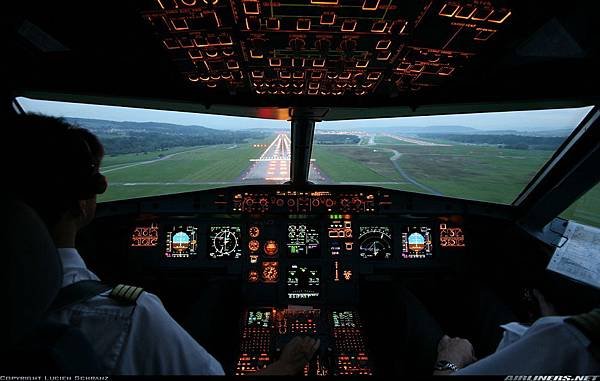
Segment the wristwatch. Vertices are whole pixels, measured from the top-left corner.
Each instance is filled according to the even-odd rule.
[[[436,362],[435,366],[435,370],[442,371],[448,371],[446,370],[456,371],[460,369],[458,366],[451,362],[446,360],[440,360]]]

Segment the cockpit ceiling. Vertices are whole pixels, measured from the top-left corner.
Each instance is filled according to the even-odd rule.
[[[439,0],[404,1],[382,0],[290,0],[280,1],[238,0],[155,0],[154,6],[142,11],[142,16],[152,27],[164,49],[190,87],[201,89],[203,94],[267,96],[342,96],[346,97],[385,96],[418,92],[439,86],[451,80],[460,72],[468,71],[471,60],[494,42],[501,33],[510,28],[512,11],[497,1],[460,2]]]

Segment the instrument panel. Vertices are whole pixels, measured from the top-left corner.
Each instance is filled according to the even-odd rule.
[[[316,305],[327,303],[351,303],[356,296],[359,276],[381,272],[450,266],[454,253],[466,250],[462,219],[445,217],[423,218],[404,217],[396,218],[346,213],[324,214],[292,214],[288,215],[252,214],[177,217],[177,221],[159,217],[147,225],[134,226],[131,231],[129,252],[158,269],[214,269],[238,276],[242,279],[247,298],[258,303],[271,304],[275,301],[280,304]]]

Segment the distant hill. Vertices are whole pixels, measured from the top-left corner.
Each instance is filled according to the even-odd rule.
[[[137,122],[125,121],[121,122],[106,120],[78,118],[65,118],[70,122],[74,123],[98,133],[105,133],[113,129],[117,129],[123,131],[145,131],[160,132],[170,134],[178,134],[201,135],[223,132],[220,130],[214,129],[203,126],[182,125],[174,124],[150,122]]]
[[[541,127],[530,127],[526,130],[522,129],[490,130],[485,130],[459,125],[432,125],[434,126],[412,127],[395,127],[395,126],[371,128],[365,127],[356,129],[367,132],[403,134],[413,135],[428,134],[450,134],[473,135],[519,135],[523,136],[562,137],[568,136],[573,131],[570,129],[561,129],[545,130]]]
[[[250,138],[261,139],[269,134],[261,131],[251,131],[245,130],[239,131],[214,129],[202,126],[186,126],[174,124],[149,122],[121,122],[95,119],[73,118],[65,118],[69,121],[89,130],[98,136],[103,144],[107,155],[144,152],[161,150],[174,147],[181,147],[223,144],[233,144],[243,142]]]

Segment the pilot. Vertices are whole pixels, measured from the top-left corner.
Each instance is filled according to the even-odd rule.
[[[63,288],[83,280],[98,280],[97,276],[89,270],[75,247],[75,239],[78,231],[93,220],[96,208],[96,196],[106,190],[107,182],[98,170],[104,154],[103,147],[97,137],[85,129],[73,126],[62,119],[33,114],[17,115],[13,121],[15,135],[4,141],[9,143],[4,152],[17,158],[8,174],[12,181],[12,195],[33,207],[46,224],[58,250],[63,268]],[[149,374],[224,375],[221,364],[189,335],[168,313],[157,296],[147,292],[139,292],[134,302],[127,305],[110,298],[108,291],[95,297],[56,311],[50,316],[53,321],[79,327],[93,347],[104,370],[110,374],[143,375]],[[285,346],[278,360],[256,374],[291,375],[299,373],[318,348],[320,341],[305,337],[296,337]]]
[[[514,322],[502,325],[504,331],[503,336],[495,352],[480,360],[475,359],[473,347],[467,339],[457,337],[453,338],[444,335],[438,345],[438,354],[434,374],[439,375],[447,374],[460,375],[511,375],[556,374],[590,375],[600,373],[600,354],[598,341],[600,337],[600,308],[596,308],[589,312],[574,316],[559,316],[554,308],[537,289],[532,291],[538,303],[541,317],[530,326]]]
[[[538,310],[535,314],[536,319],[530,326],[518,323],[514,312],[493,292],[485,288],[445,285],[445,291],[450,294],[458,295],[462,294],[462,298],[447,299],[443,295],[435,295],[429,311],[418,298],[403,285],[394,284],[389,296],[393,301],[389,315],[397,317],[399,329],[386,334],[386,339],[400,343],[397,355],[403,361],[394,361],[392,372],[399,374],[469,375],[596,374],[600,371],[600,355],[597,341],[600,334],[600,308],[575,316],[559,316],[554,307],[538,290],[533,290],[530,310]],[[446,333],[466,333],[472,341],[459,337],[449,337]],[[440,324],[434,317],[439,316]]]

